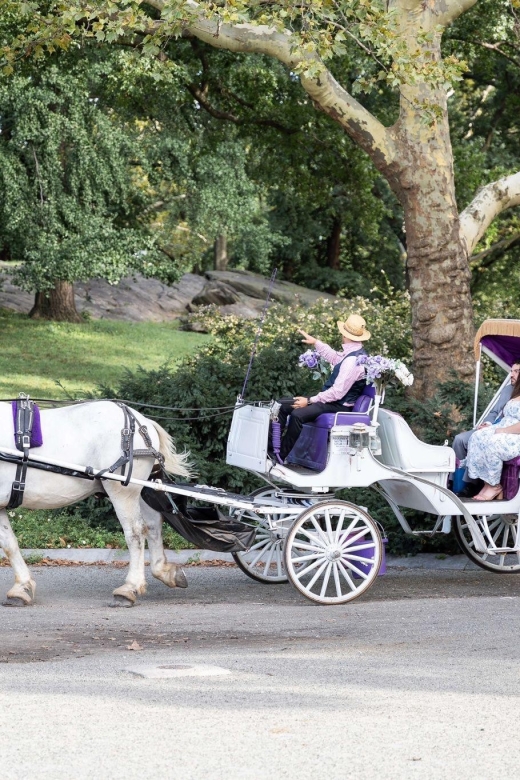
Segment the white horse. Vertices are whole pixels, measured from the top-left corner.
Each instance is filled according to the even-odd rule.
[[[118,482],[81,479],[29,468],[27,472],[26,485],[22,506],[31,509],[52,509],[68,506],[104,489],[111,501],[123,529],[130,555],[130,564],[124,584],[113,591],[114,605],[132,606],[139,595],[146,591],[144,558],[145,538],[148,542],[152,575],[171,587],[187,587],[186,578],[181,568],[167,563],[162,540],[162,516],[143,502],[140,496],[141,487],[130,484],[125,486]],[[33,452],[45,460],[76,463],[99,470],[110,467],[121,455],[121,432],[124,425],[123,411],[114,402],[100,401],[41,411],[43,445]],[[6,606],[23,606],[33,604],[35,595],[35,583],[22,556],[6,510],[17,465],[0,461],[0,545],[14,570],[15,584],[8,592]],[[154,448],[164,456],[166,472],[186,477],[190,476],[186,456],[177,454],[171,438],[160,425],[131,409],[139,425],[145,425]],[[12,408],[10,403],[0,403],[0,448],[15,449]],[[135,456],[132,476],[147,480],[154,464],[154,457]],[[146,443],[136,429],[134,440],[134,449],[146,449]]]

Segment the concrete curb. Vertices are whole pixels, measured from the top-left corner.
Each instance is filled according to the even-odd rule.
[[[24,557],[39,556],[54,560],[63,560],[78,563],[106,563],[129,562],[129,555],[127,550],[113,549],[63,548],[61,549],[23,549],[22,553]],[[444,556],[424,553],[409,557],[387,556],[386,565],[388,569],[427,570],[475,570],[479,568],[464,555]],[[167,561],[179,564],[211,562],[218,562],[227,563],[233,560],[231,554],[214,552],[205,550],[189,549],[177,551],[166,550]],[[145,551],[145,560],[149,562],[149,553]]]

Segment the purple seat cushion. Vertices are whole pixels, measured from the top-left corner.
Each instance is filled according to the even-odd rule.
[[[337,420],[337,426],[352,425],[356,423],[362,423],[367,425],[371,424],[370,418],[368,414],[357,413],[353,412],[346,413],[339,413]],[[318,428],[324,428],[329,430],[334,426],[334,422],[336,417],[336,413],[326,413],[321,415],[312,423],[307,423]]]
[[[297,464],[316,471],[321,471],[327,466],[329,431],[334,425],[336,418],[336,413],[327,413],[319,416],[314,422],[305,424],[295,445],[287,458],[287,462]],[[362,395],[358,397],[351,411],[338,413],[336,422],[338,426],[360,423],[370,426],[371,420],[367,412],[371,402],[375,395],[375,386],[367,385],[364,389]]]
[[[504,462],[501,478],[501,483],[503,490],[505,500],[511,500],[518,494],[519,485],[520,457]]]

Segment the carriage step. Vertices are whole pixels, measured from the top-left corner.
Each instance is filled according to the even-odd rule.
[[[494,555],[513,554],[520,553],[520,547],[513,548],[505,547],[501,548],[487,548],[486,552],[490,555]]]

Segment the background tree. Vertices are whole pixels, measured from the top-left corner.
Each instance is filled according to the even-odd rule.
[[[473,329],[468,258],[497,214],[520,202],[520,173],[487,184],[459,216],[456,197],[448,117],[448,96],[453,79],[459,77],[463,68],[453,56],[441,57],[442,33],[478,0],[388,0],[348,0],[300,4],[280,3],[258,4],[236,0],[219,4],[173,0],[149,0],[144,3],[89,3],[47,4],[43,10],[38,3],[25,5],[33,11],[46,12],[37,46],[67,44],[71,35],[82,34],[109,42],[137,34],[145,52],[154,56],[172,35],[192,36],[213,46],[235,52],[259,53],[274,57],[299,77],[302,87],[317,106],[339,124],[371,160],[388,183],[404,209],[407,246],[407,270],[412,306],[414,357],[418,394],[430,393],[434,381],[443,379],[448,365],[459,364],[462,378],[470,377]],[[359,92],[381,79],[399,92],[399,110],[393,125],[387,126],[352,95],[356,87]],[[335,77],[336,64],[345,54],[350,40],[367,53],[366,65],[341,84]],[[515,22],[509,2],[498,0],[503,27],[511,32]]]
[[[141,268],[155,255],[150,241],[136,221],[144,200],[141,190],[135,185],[133,172],[137,161],[135,142],[101,107],[94,86],[101,73],[95,62],[88,66],[69,57],[65,67],[49,63],[24,75],[17,75],[0,85],[0,238],[4,255],[21,263],[15,270],[15,279],[23,288],[36,294],[31,316],[73,321],[80,319],[74,304],[73,281],[100,276],[114,283],[131,268]]]

